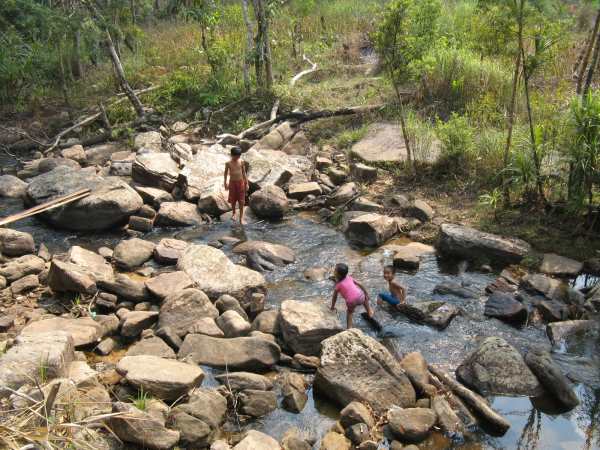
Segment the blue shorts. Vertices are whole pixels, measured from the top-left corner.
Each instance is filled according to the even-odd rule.
[[[397,298],[390,293],[384,292],[380,293],[379,292],[379,297],[384,301],[388,303],[393,306],[398,305],[400,302]]]

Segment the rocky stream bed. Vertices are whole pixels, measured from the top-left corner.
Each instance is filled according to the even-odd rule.
[[[293,125],[285,122],[257,141],[238,141],[228,134],[218,142],[203,140],[182,125],[137,135],[133,150],[117,143],[88,148],[68,147],[54,157],[38,158],[0,178],[0,206],[3,217],[44,201],[87,187],[92,191],[89,197],[45,213],[45,217],[25,219],[0,230],[0,437],[9,448],[164,448],[261,450],[416,448],[525,448],[554,449],[599,448],[600,383],[597,316],[600,294],[577,261],[544,254],[538,272],[526,272],[518,263],[535,250],[522,241],[490,235],[459,225],[443,223],[425,201],[398,196],[380,205],[369,194],[369,184],[378,178],[378,169],[367,164],[382,156],[372,149],[359,160],[330,148],[315,149]],[[329,277],[336,262],[346,262],[375,298],[385,287],[381,269],[392,263],[409,292],[408,304],[399,311],[377,305],[376,326],[357,315],[354,329],[344,331],[344,305],[334,314],[327,307],[333,286]],[[231,143],[244,146],[252,193],[245,227],[233,226],[222,187],[222,169]],[[422,225],[439,228],[437,242],[420,242]]]

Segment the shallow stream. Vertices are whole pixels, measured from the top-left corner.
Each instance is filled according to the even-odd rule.
[[[420,270],[415,273],[400,272],[397,277],[409,287],[409,299],[428,300],[444,300],[459,306],[463,311],[444,332],[413,323],[400,315],[392,315],[386,309],[380,312],[384,325],[384,332],[377,335],[357,313],[354,325],[382,341],[397,354],[419,350],[430,363],[439,364],[453,371],[481,339],[490,336],[501,336],[519,349],[535,345],[551,348],[543,327],[530,325],[520,330],[483,315],[485,297],[467,300],[451,296],[432,295],[433,287],[443,281],[459,282],[480,293],[496,275],[465,270],[465,265],[441,260],[432,254],[422,261]],[[174,230],[158,229],[144,237],[156,242],[164,237],[174,237],[195,243],[207,243],[227,235],[245,239],[262,240],[287,245],[296,252],[297,263],[265,273],[268,283],[268,305],[275,306],[288,299],[325,303],[329,301],[332,289],[331,281],[310,282],[304,279],[303,273],[307,268],[322,267],[329,269],[337,262],[345,262],[350,266],[352,275],[363,283],[372,293],[372,298],[385,287],[382,272],[383,265],[390,263],[390,256],[381,251],[369,252],[351,247],[340,232],[319,222],[318,218],[309,214],[297,214],[278,224],[257,222],[247,225],[243,231],[226,223],[219,223],[194,229]],[[598,428],[600,417],[600,366],[589,362],[598,354],[598,337],[582,336],[553,350],[563,369],[582,382],[576,387],[582,405],[567,413],[560,413],[554,405],[546,399],[498,397],[490,399],[494,407],[509,419],[513,426],[504,436],[495,437],[479,432],[455,442],[436,433],[419,447],[425,449],[459,448],[470,449],[585,449],[600,448],[600,434]],[[302,414],[293,414],[280,409],[257,422],[249,423],[252,428],[259,429],[279,439],[293,425],[314,436],[321,436],[336,420],[337,408],[323,400],[311,397]],[[126,235],[122,232],[87,234],[53,230],[32,218],[14,224],[14,228],[32,233],[37,243],[45,243],[52,253],[65,251],[73,244],[93,249],[103,246],[112,247]],[[0,217],[22,210],[21,201],[0,201]],[[345,313],[342,301],[337,310],[343,323]],[[210,369],[205,384],[215,383]],[[226,246],[224,251],[237,261]]]

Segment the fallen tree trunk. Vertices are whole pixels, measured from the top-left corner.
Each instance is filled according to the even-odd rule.
[[[476,418],[467,407],[460,398],[455,395],[452,391],[439,380],[439,378],[430,371],[429,373],[430,381],[439,391],[443,392],[447,400],[450,404],[458,413],[466,428],[471,429],[477,426],[478,422]]]
[[[442,370],[428,364],[428,369],[457,395],[463,400],[492,427],[499,432],[503,434],[510,428],[510,422],[501,415],[492,409],[484,398],[464,386],[455,380]]]
[[[300,72],[291,79],[290,83],[290,87],[294,87],[297,82],[303,77],[316,71],[317,71],[317,64],[312,62],[311,60],[306,57],[306,55],[303,55],[303,60],[306,61],[310,64],[311,64],[311,68]]]

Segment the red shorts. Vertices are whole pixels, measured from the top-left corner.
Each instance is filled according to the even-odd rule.
[[[229,203],[233,205],[234,203],[239,202],[245,202],[246,190],[246,186],[244,180],[240,180],[238,181],[230,181],[229,186],[229,194],[228,199]]]

